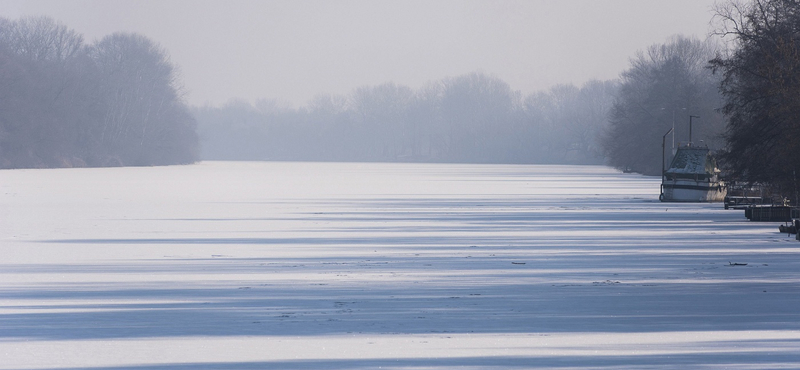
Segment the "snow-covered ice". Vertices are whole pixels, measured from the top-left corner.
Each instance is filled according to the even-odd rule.
[[[207,162],[196,165],[171,167],[0,171],[0,369],[186,370],[191,369],[444,369],[456,368],[661,369],[761,369],[800,368],[800,242],[778,233],[776,223],[748,223],[741,211],[723,210],[720,204],[666,204],[658,202],[659,179],[619,173],[605,167],[573,166]]]

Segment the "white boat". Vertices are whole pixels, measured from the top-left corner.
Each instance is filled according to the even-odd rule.
[[[719,170],[714,159],[710,154],[710,150],[705,146],[693,146],[689,144],[678,148],[669,168],[664,173],[662,177],[661,193],[659,199],[663,202],[723,202],[727,190],[724,182],[719,180]]]

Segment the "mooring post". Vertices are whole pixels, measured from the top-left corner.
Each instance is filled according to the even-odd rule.
[[[662,137],[662,182],[663,184],[665,173],[665,138],[669,133],[673,131],[673,128],[670,128]]]
[[[689,146],[692,146],[692,118],[700,118],[699,116],[691,115],[688,117],[690,118],[689,127]]]

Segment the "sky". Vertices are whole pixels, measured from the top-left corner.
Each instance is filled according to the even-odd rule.
[[[47,15],[65,23],[92,42],[115,32],[137,32],[163,45],[179,68],[188,103],[195,105],[221,105],[232,99],[246,100],[269,99],[291,106],[302,106],[318,94],[346,94],[357,88],[391,82],[418,88],[429,82],[479,71],[499,78],[524,94],[545,90],[559,84],[582,84],[593,79],[613,79],[626,69],[636,52],[680,34],[705,39],[711,30],[713,0],[545,0],[509,1],[443,0],[435,1],[327,0],[264,1],[260,0],[0,0],[0,16],[13,19],[23,16]]]

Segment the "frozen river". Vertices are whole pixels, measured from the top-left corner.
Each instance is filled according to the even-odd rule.
[[[772,369],[800,367],[800,242],[778,233],[776,223],[749,223],[741,211],[723,210],[721,205],[658,203],[659,179],[622,173],[604,167],[570,166],[210,162],[174,167],[0,171],[0,369],[188,370],[193,369],[545,369]]]

